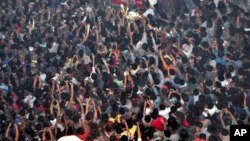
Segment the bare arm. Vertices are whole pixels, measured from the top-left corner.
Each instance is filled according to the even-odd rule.
[[[223,128],[226,128],[225,123],[223,119],[224,110],[223,108],[220,112],[220,118]]]
[[[237,121],[233,115],[230,111],[226,110],[226,113],[230,115],[231,118],[234,122],[236,126],[238,124]]]
[[[81,110],[81,114],[86,114],[84,112],[84,108],[83,108],[81,99],[77,98],[77,100]]]
[[[89,97],[86,101],[86,110],[85,114],[87,114],[89,111],[89,107],[90,101]]]
[[[83,41],[86,41],[88,38],[90,29],[90,25],[88,24],[87,24],[85,32],[83,39]]]
[[[50,138],[50,141],[54,141],[54,139],[51,127],[49,127],[48,130]]]
[[[15,132],[15,141],[18,141],[19,139],[19,130],[17,124],[14,124]]]
[[[244,94],[243,107],[243,108],[247,108],[247,104],[246,101],[247,97],[245,92]]]
[[[71,88],[70,95],[70,102],[74,101],[74,84],[72,83],[70,83]]]
[[[57,118],[59,119],[61,113],[60,102],[58,101],[56,101],[57,103],[56,107],[57,105]]]
[[[37,76],[38,75],[34,76],[33,86],[34,90],[36,89],[37,81]]]
[[[141,138],[141,132],[140,127],[138,122],[137,125],[137,132],[138,138]]]
[[[97,118],[97,109],[94,101],[92,100],[91,99],[92,106],[93,104],[94,111],[93,122],[95,122]]]
[[[107,73],[110,74],[110,70],[108,65],[106,61],[107,60],[103,60],[103,62],[107,70]]]
[[[50,114],[54,115],[52,114],[54,114],[53,111],[53,105],[54,99],[51,100],[50,109]]]
[[[9,123],[9,124],[6,130],[5,135],[6,138],[9,138],[9,134],[10,128],[12,124],[13,123]]]

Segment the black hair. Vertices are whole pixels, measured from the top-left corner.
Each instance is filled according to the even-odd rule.
[[[154,108],[153,112],[151,114],[152,119],[156,119],[158,116],[159,112],[157,108]]]
[[[222,86],[221,82],[217,81],[215,83],[215,87],[217,88],[221,88]]]
[[[189,100],[189,98],[187,94],[186,93],[182,93],[182,98],[184,102],[188,102]]]
[[[190,79],[189,77],[189,82],[193,83],[191,84],[196,84],[197,82],[196,78],[192,77]]]
[[[151,116],[147,115],[144,117],[144,119],[146,123],[150,123],[151,119]]]
[[[196,125],[196,127],[202,128],[203,127],[203,123],[201,122],[197,122]]]
[[[203,103],[207,102],[206,101],[206,97],[203,95],[199,95],[199,101]]]
[[[125,108],[121,107],[119,111],[120,114],[123,115],[124,115],[126,111]]]
[[[169,138],[171,135],[171,131],[168,129],[167,129],[163,131],[165,132],[164,133],[165,137]]]
[[[176,102],[174,107],[178,108],[177,109],[181,107],[182,106],[180,101],[178,101]]]
[[[185,63],[183,64],[188,63],[188,58],[185,56],[181,57],[182,64],[183,63]]]
[[[211,65],[207,65],[206,68],[206,70],[210,72],[213,71],[213,67]]]
[[[182,128],[179,133],[180,138],[185,139],[189,138],[189,135],[187,129]]]
[[[215,105],[211,102],[209,102],[208,104],[207,102],[207,107],[208,109],[212,109],[214,106]]]
[[[176,106],[172,106],[170,109],[171,114],[172,113],[175,113],[177,111],[177,107]]]
[[[214,125],[208,125],[207,130],[210,134],[214,134],[217,133],[217,127]]]
[[[170,116],[168,120],[168,127],[170,127],[174,130],[172,131],[176,131],[180,126],[177,122],[175,118],[171,116]]]
[[[175,70],[171,69],[169,71],[170,75],[175,75],[176,74]]]
[[[206,81],[206,85],[208,86],[212,86],[213,84],[212,80],[208,79]]]
[[[221,141],[220,137],[219,137],[216,135],[213,134],[209,136],[208,141]]]
[[[163,110],[167,107],[163,104],[160,104],[159,106],[160,110]]]
[[[225,79],[223,75],[218,75],[218,80],[220,81],[224,81]]]
[[[93,112],[91,112],[89,111],[86,115],[86,120],[89,121],[93,119]]]
[[[207,137],[205,133],[201,133],[199,136],[199,139],[204,139],[204,141]]]
[[[123,141],[128,141],[128,136],[123,135],[120,140]]]
[[[210,90],[206,87],[204,89],[204,94],[208,95],[209,93],[210,95]]]
[[[199,96],[199,88],[198,90],[197,88],[193,90],[193,94],[197,96],[198,94]]]

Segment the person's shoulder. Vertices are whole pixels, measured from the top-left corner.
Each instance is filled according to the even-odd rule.
[[[74,135],[69,135],[71,136],[65,136],[61,137],[58,141],[83,141],[81,139]]]

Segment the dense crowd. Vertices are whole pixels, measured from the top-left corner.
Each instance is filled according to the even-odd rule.
[[[250,34],[250,13],[225,0],[177,0],[167,4],[160,0],[2,0],[0,12],[0,141],[110,141],[229,141],[230,125],[250,125]],[[170,4],[172,7],[164,7]],[[165,12],[171,8],[171,12]]]

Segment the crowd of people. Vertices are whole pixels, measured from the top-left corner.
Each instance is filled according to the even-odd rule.
[[[164,1],[158,0],[2,0],[0,14],[0,141],[132,141],[229,141],[230,125],[250,125],[250,33],[250,13],[225,0],[178,0],[171,4],[171,12],[166,12],[163,7]]]

